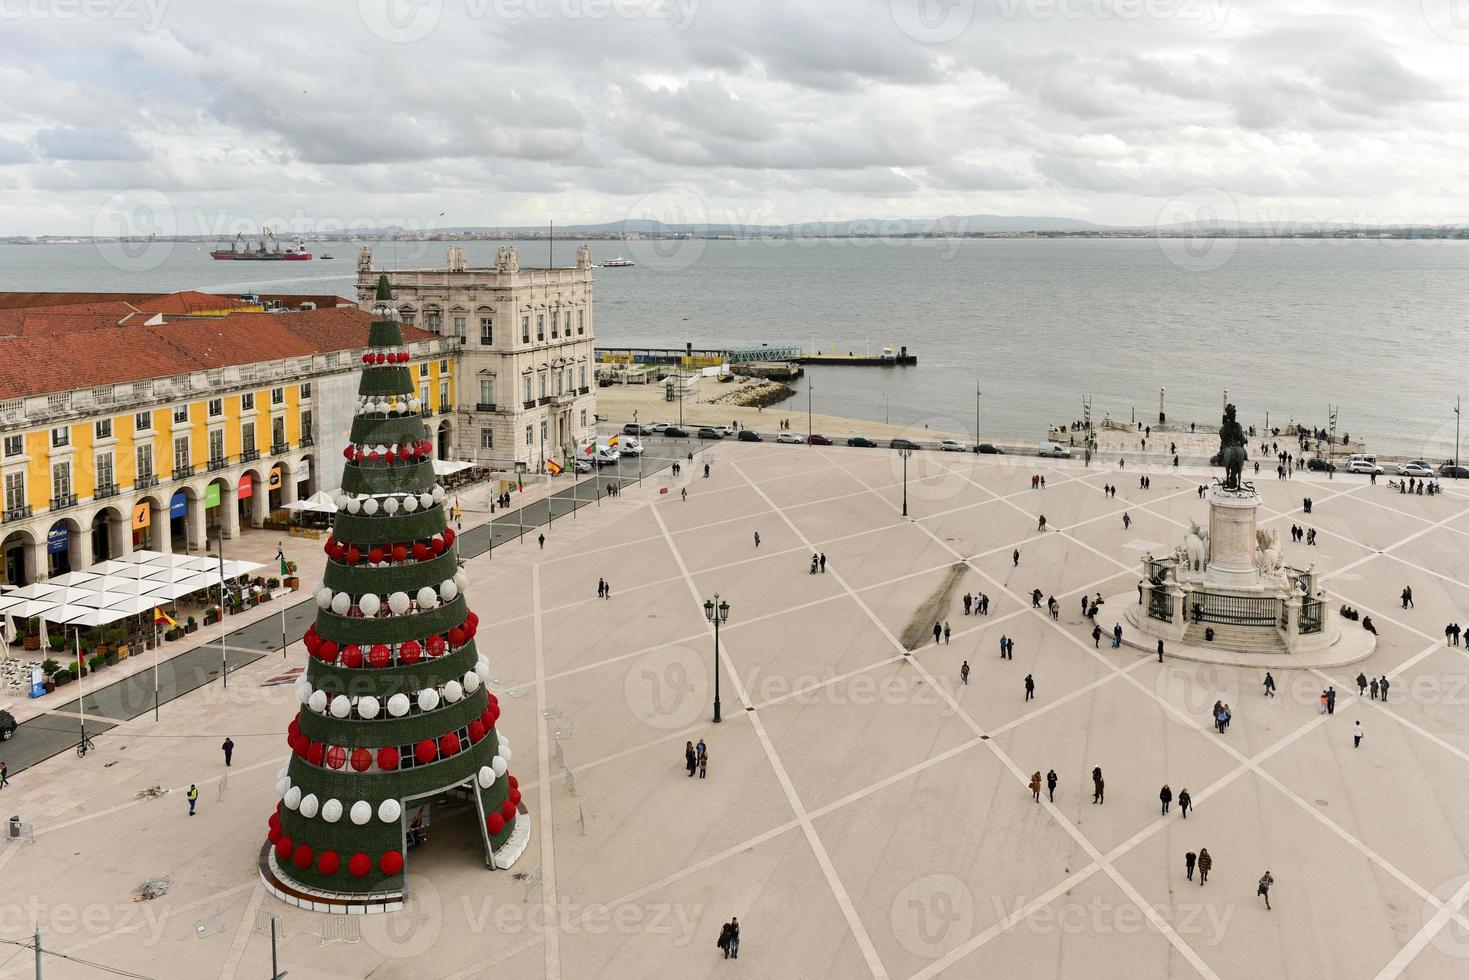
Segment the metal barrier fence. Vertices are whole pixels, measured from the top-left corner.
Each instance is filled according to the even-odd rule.
[[[1320,599],[1306,598],[1302,603],[1300,617],[1300,633],[1305,634],[1322,632],[1324,617],[1323,605]]]
[[[1171,598],[1167,589],[1160,586],[1154,586],[1147,590],[1148,597],[1147,614],[1149,618],[1165,622],[1172,622],[1173,616]]]
[[[1188,594],[1187,603],[1188,615],[1192,621],[1228,625],[1275,628],[1281,604],[1273,597],[1238,596],[1196,592]]]

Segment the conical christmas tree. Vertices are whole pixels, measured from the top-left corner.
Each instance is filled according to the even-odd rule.
[[[296,904],[322,893],[382,901],[402,892],[407,845],[414,836],[415,800],[455,793],[475,807],[489,867],[508,867],[527,845],[530,820],[516,814],[521,794],[508,770],[511,748],[495,729],[501,708],[487,688],[488,662],[476,649],[477,616],[468,608],[455,534],[446,521],[445,493],[435,480],[433,443],[427,435],[400,328],[387,308],[390,295],[385,275],[380,284],[344,471],[323,582],[316,593],[317,617],[303,639],[311,660],[296,689],[302,706],[287,730],[292,756],[277,781],[281,800],[272,816],[262,873],[272,892]]]

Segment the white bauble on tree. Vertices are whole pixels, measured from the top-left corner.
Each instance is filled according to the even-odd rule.
[[[321,812],[321,816],[324,821],[328,823],[335,823],[341,818],[343,811],[343,805],[338,799],[329,799],[322,805]]]
[[[439,596],[445,603],[453,601],[459,593],[458,587],[453,579],[446,579],[441,584],[439,588]]]
[[[497,748],[498,754],[503,757],[507,764],[512,760],[513,754],[510,747],[502,739]]]
[[[432,495],[435,502],[441,502],[445,499],[446,493],[444,489],[441,485],[435,485],[432,491]]]
[[[481,680],[479,676],[475,671],[471,670],[466,672],[463,676],[462,685],[463,689],[466,694],[472,694],[478,690],[481,684]]]
[[[370,497],[363,502],[362,507],[363,513],[369,516],[375,515],[379,509],[379,504],[376,498]]]
[[[411,706],[409,697],[404,693],[398,693],[389,697],[387,704],[387,709],[390,716],[395,717],[402,717],[408,714]]]
[[[340,694],[331,699],[329,706],[329,712],[332,717],[339,720],[348,718],[351,713],[351,705],[350,701],[346,695]]]
[[[346,592],[339,592],[332,597],[331,604],[332,611],[338,615],[346,615],[351,607],[351,598]]]
[[[365,617],[374,617],[379,611],[381,607],[381,600],[376,594],[370,593],[366,593],[359,598],[358,602],[358,606]]]
[[[369,720],[375,718],[379,713],[381,707],[377,698],[370,695],[359,697],[357,704],[357,710],[359,717]]]
[[[373,812],[371,804],[364,800],[360,800],[353,803],[349,814],[352,823],[356,825],[364,825],[371,819]]]
[[[453,580],[461,594],[466,592],[469,579],[467,573],[461,569],[453,575]]]
[[[316,817],[319,809],[319,801],[315,794],[308,794],[301,799],[298,810],[303,817],[310,818]]]
[[[451,704],[459,701],[463,695],[463,689],[458,681],[451,680],[445,683],[443,690],[443,697],[446,702]]]
[[[389,610],[395,615],[403,615],[409,610],[411,602],[407,592],[393,592],[388,599]]]
[[[297,682],[295,688],[298,701],[303,704],[307,703],[312,693],[312,687],[309,681],[303,678]]]
[[[421,711],[432,711],[437,707],[440,701],[440,697],[437,691],[431,688],[426,688],[419,692],[417,698],[418,706]]]
[[[293,785],[288,789],[283,798],[283,802],[288,809],[293,810],[298,809],[302,797],[302,793],[299,787]]]
[[[397,821],[400,817],[402,812],[400,802],[395,799],[386,799],[379,805],[377,813],[380,820],[385,823],[392,823]]]
[[[383,509],[386,514],[391,515],[396,514],[399,508],[399,500],[395,497],[388,497],[383,502]]]
[[[360,511],[363,503],[358,499],[354,497],[347,501],[347,511],[351,514],[358,514]]]
[[[403,498],[402,504],[404,511],[408,513],[413,513],[419,508],[419,501],[417,497],[413,495],[408,495]]]
[[[323,586],[316,591],[315,596],[316,605],[323,610],[330,608],[333,597],[333,591],[328,587]]]
[[[475,667],[475,672],[483,683],[488,684],[490,680],[490,669],[488,661],[486,657],[482,655],[478,657]]]
[[[431,586],[424,586],[417,592],[417,601],[421,609],[429,609],[436,608],[438,604],[438,594]]]
[[[292,784],[289,776],[284,776],[278,779],[276,786],[277,795],[283,798],[290,788]]]
[[[497,777],[503,777],[508,770],[508,761],[502,756],[497,754],[492,761],[492,767],[494,772]]]
[[[430,493],[426,492],[419,495],[418,500],[420,506],[425,509],[431,508],[435,502],[433,495]]]
[[[320,714],[326,712],[328,699],[326,692],[319,690],[312,692],[308,699],[307,705],[311,711]]]
[[[497,777],[490,766],[482,766],[478,772],[478,782],[481,788],[489,788]]]

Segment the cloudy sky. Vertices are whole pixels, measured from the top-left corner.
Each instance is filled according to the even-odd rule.
[[[1457,0],[558,0],[0,0],[0,234],[148,232],[217,233],[271,223],[304,231],[354,225],[444,226],[615,221],[625,217],[754,222],[987,213],[1076,217],[1106,223],[1149,225],[1211,213],[1260,221],[1469,221],[1463,177],[1468,142],[1469,4]]]

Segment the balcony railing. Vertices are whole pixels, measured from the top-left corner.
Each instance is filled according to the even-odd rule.
[[[173,479],[186,479],[194,476],[194,466],[191,464],[186,464],[180,465],[176,464],[173,470]]]
[[[103,485],[99,485],[95,490],[93,495],[96,500],[104,499],[115,496],[119,493],[119,488],[115,482]]]
[[[75,506],[79,497],[74,493],[53,496],[50,509],[55,511]]]
[[[452,409],[452,404],[447,401],[441,401],[439,408],[440,413],[449,413]]]
[[[151,488],[157,486],[159,482],[158,477],[154,474],[139,475],[135,480],[134,487],[139,490]]]
[[[229,460],[226,455],[225,457],[217,457],[209,459],[207,465],[208,471],[213,472],[224,468],[229,465]]]
[[[249,449],[241,452],[241,461],[246,463],[258,460],[260,456],[259,450],[255,449]]]
[[[476,404],[476,412],[493,412],[497,411],[495,403],[489,403],[481,402]]]
[[[23,520],[32,516],[32,508],[28,505],[14,508],[7,508],[0,512],[0,517],[5,521]]]
[[[276,443],[271,446],[271,455],[282,455],[290,451],[290,447],[289,443],[286,443]]]
[[[302,435],[299,440],[298,443],[300,447],[305,448],[314,446],[314,438],[309,435]]]
[[[587,395],[590,391],[590,386],[581,386],[578,390],[578,394],[583,395]]]
[[[532,409],[537,406],[535,400],[528,400],[523,403],[523,408],[527,410]]]

